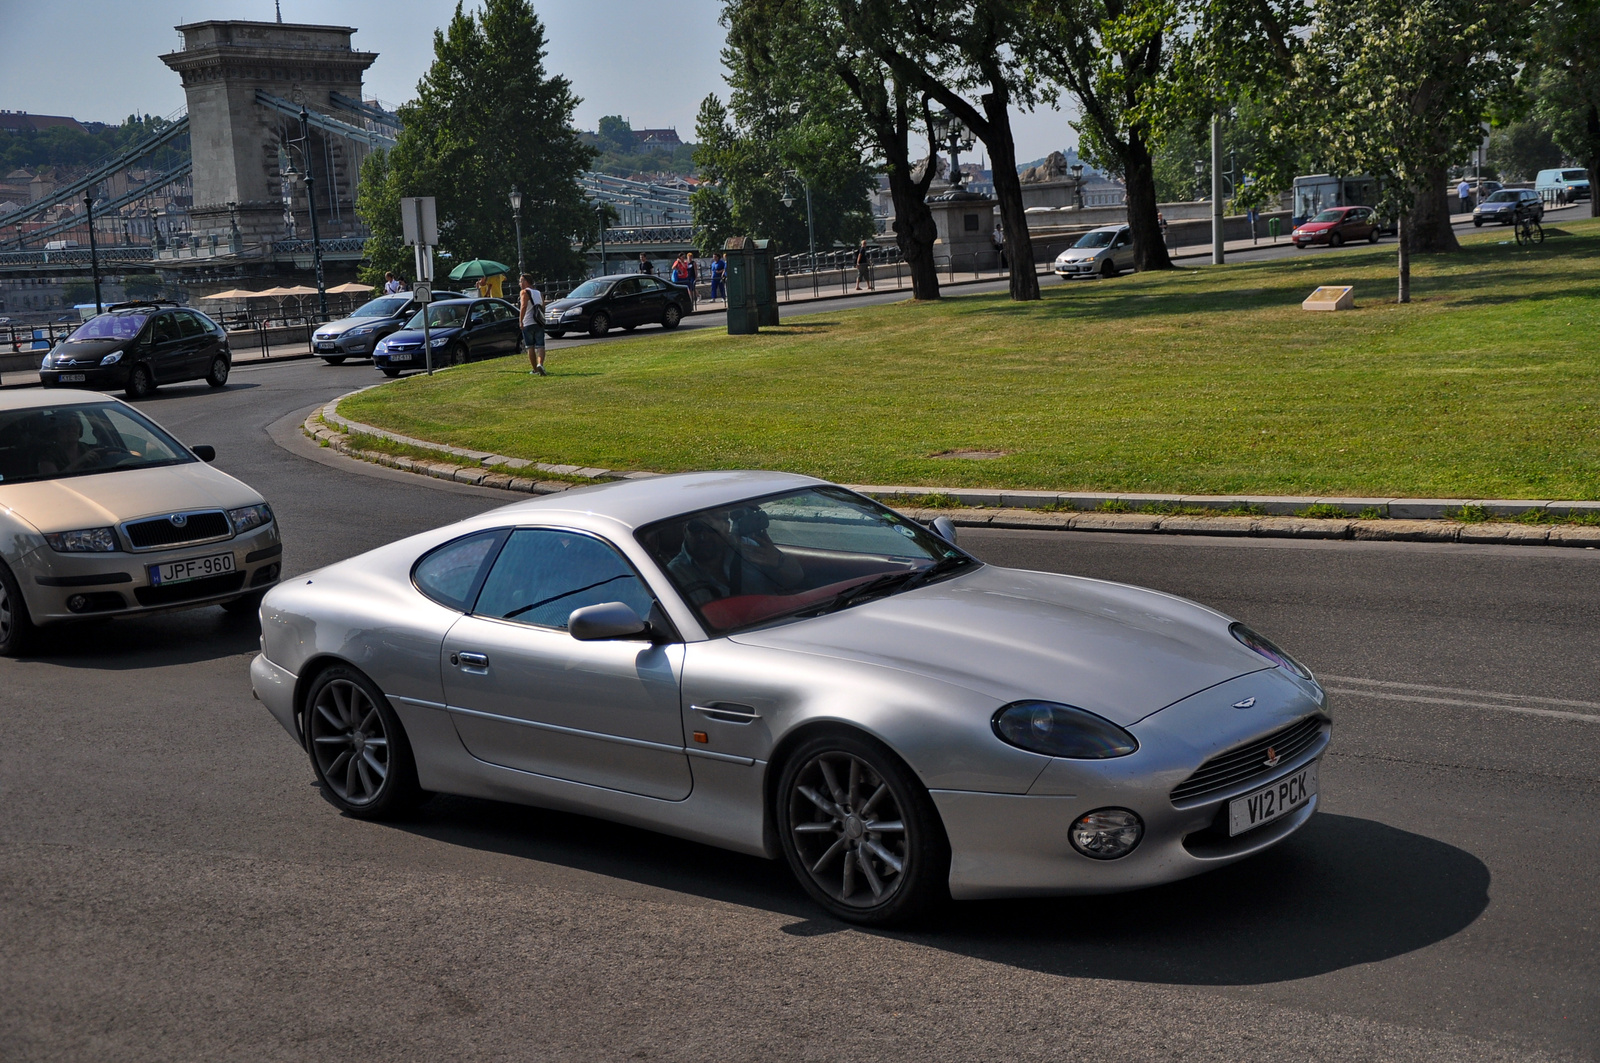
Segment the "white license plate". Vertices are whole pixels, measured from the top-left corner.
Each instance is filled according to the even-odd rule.
[[[235,571],[235,558],[232,552],[148,566],[151,584],[156,586],[183,582],[229,573]]]
[[[337,350],[337,345],[333,343],[316,343],[316,350],[320,352],[333,352]]]
[[[412,362],[414,356],[410,353],[393,353],[389,355],[390,362]]]
[[[1229,835],[1235,836],[1300,809],[1317,793],[1317,778],[1318,762],[1314,761],[1294,773],[1284,777],[1261,789],[1229,802]]]
[[[58,375],[58,380],[63,383],[82,382],[86,382],[86,374],[80,373],[64,373]]]

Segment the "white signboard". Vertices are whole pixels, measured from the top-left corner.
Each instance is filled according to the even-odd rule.
[[[431,197],[405,197],[401,199],[401,208],[404,239],[405,244],[412,246],[421,245],[430,247],[438,245],[438,233],[435,198]]]
[[[415,301],[422,304],[426,304],[431,302],[431,289],[429,285],[425,283],[419,283],[413,286],[412,296]]]

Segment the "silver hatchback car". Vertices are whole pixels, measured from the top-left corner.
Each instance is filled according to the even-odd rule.
[[[1052,268],[1062,278],[1087,277],[1115,277],[1125,269],[1134,269],[1135,249],[1130,227],[1124,224],[1100,227],[1086,232],[1070,247],[1057,256]]]

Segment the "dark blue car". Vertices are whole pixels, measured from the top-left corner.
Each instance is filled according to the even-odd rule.
[[[446,300],[430,304],[426,311],[433,366],[460,365],[471,361],[517,353],[520,335],[515,306],[501,299],[483,298]],[[428,367],[429,361],[424,345],[423,311],[418,311],[403,328],[379,342],[373,353],[374,365],[387,376],[394,377],[406,370],[420,370]]]

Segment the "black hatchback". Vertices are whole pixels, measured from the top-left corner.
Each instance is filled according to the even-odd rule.
[[[45,356],[39,370],[43,387],[121,388],[130,399],[152,395],[158,385],[200,379],[218,389],[226,385],[231,369],[231,353],[224,329],[202,312],[163,302],[120,303],[85,322]]]

